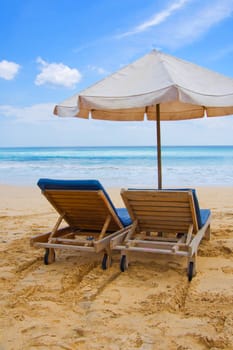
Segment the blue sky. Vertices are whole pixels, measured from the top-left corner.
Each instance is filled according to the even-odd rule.
[[[129,123],[95,121],[72,118],[68,119],[53,116],[54,105],[146,54],[154,48],[218,72],[233,78],[233,0],[120,0],[116,1],[106,0],[14,0],[0,0],[0,147],[27,146],[150,145],[155,144],[155,126],[153,122]],[[163,145],[233,144],[233,116],[226,117],[162,123],[162,141]]]

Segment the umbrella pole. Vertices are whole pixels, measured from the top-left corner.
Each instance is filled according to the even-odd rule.
[[[160,105],[158,104],[156,104],[156,114],[157,138],[157,159],[158,177],[158,189],[162,189],[162,174],[161,157],[161,141],[160,124]]]

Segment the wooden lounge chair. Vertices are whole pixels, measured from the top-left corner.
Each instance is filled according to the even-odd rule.
[[[123,228],[131,223],[127,210],[124,208],[116,209],[107,193],[98,180],[63,180],[41,179],[37,182],[43,194],[59,214],[59,218],[51,232],[38,235],[31,238],[31,245],[40,248],[45,248],[44,263],[47,264],[52,263],[55,259],[55,249],[71,249],[90,252],[104,252],[102,263],[102,268],[105,269],[109,266],[111,262],[110,239],[119,234]],[[68,226],[58,229],[64,219]]]
[[[187,273],[190,282],[196,270],[196,257],[198,248],[201,241],[204,236],[210,240],[210,221],[211,217],[210,210],[206,209],[199,209],[199,206],[195,191],[190,189],[174,190],[137,190],[131,189],[127,190],[121,189],[121,195],[132,220],[132,226],[123,230],[121,234],[111,240],[111,248],[116,249],[121,251],[120,269],[124,271],[128,266],[130,252],[152,253],[178,255],[187,257],[188,262]]]

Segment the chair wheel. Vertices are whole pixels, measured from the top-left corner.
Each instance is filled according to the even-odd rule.
[[[111,265],[111,257],[106,253],[105,253],[102,260],[102,269],[105,270]]]
[[[120,264],[120,269],[123,273],[127,268],[126,261],[126,255],[122,255],[121,257]]]
[[[45,251],[44,260],[44,264],[47,265],[48,265],[54,262],[55,260],[55,250],[52,248],[46,248]]]
[[[194,262],[190,261],[192,262],[189,262],[188,269],[188,281],[190,282],[192,280],[194,272]]]

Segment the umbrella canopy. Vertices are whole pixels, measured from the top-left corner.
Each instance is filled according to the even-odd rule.
[[[117,121],[143,121],[146,114],[148,120],[157,120],[158,182],[158,187],[162,188],[161,165],[160,120],[183,120],[196,118],[228,115],[233,114],[233,79],[227,77],[194,64],[163,53],[155,50],[148,54],[137,60],[97,83],[55,106],[54,114],[63,117],[72,117],[89,118],[90,116],[94,119]]]

